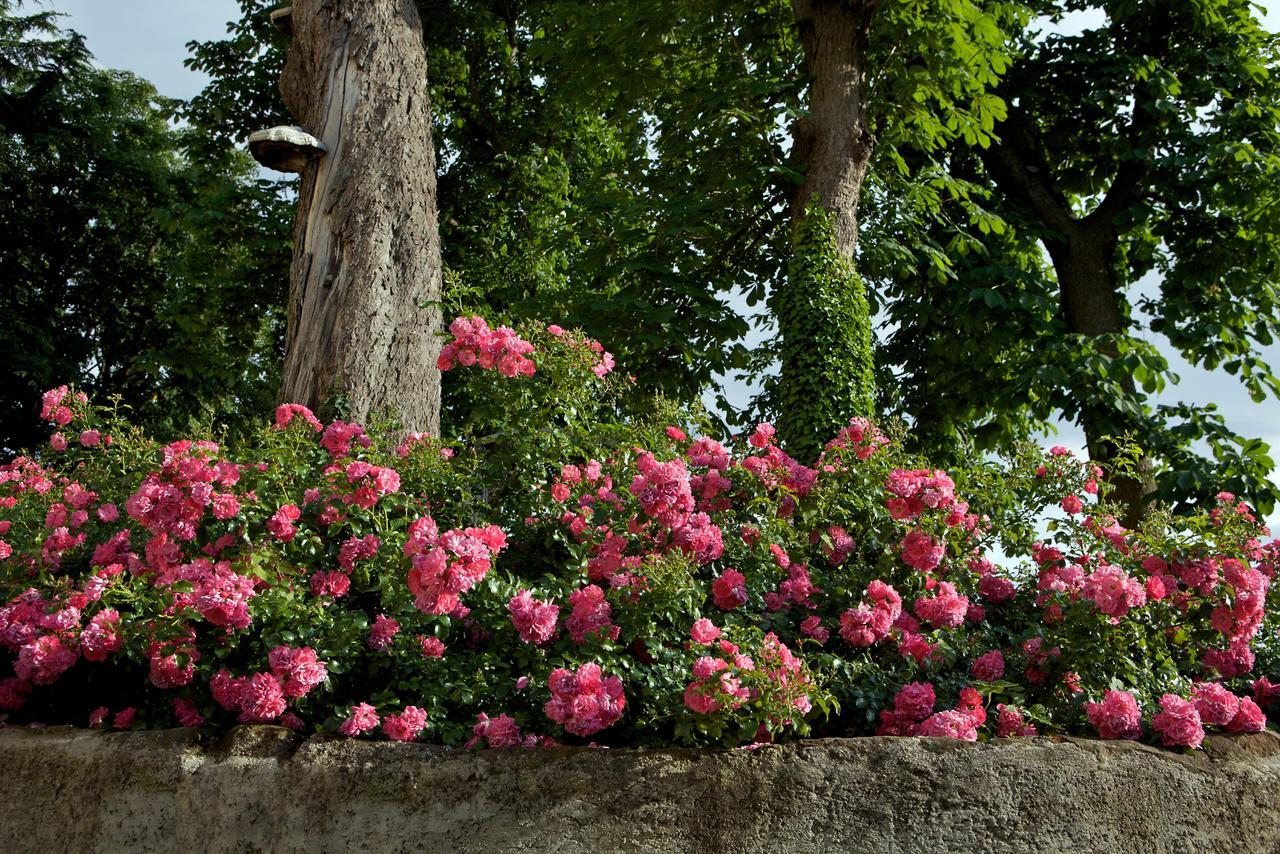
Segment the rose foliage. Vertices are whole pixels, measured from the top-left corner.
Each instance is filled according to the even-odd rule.
[[[389,424],[320,423],[305,407],[285,404],[252,440],[232,446],[199,436],[159,444],[130,427],[123,415],[64,387],[45,394],[41,413],[53,432],[46,448],[0,468],[0,707],[10,722],[223,729],[240,722],[274,722],[306,732],[497,747],[589,742],[608,745],[743,744],[815,734],[930,735],[972,740],[1070,731],[1194,748],[1208,732],[1261,730],[1273,696],[1277,547],[1246,506],[1224,493],[1211,513],[1189,518],[1156,514],[1136,532],[1116,524],[1095,470],[1063,449],[1034,449],[944,472],[904,453],[902,437],[862,419],[846,425],[815,460],[796,461],[780,447],[769,424],[725,441],[697,435],[698,419],[659,400],[638,415],[618,403],[636,396],[601,345],[562,328],[492,329],[480,318],[459,318],[440,360],[477,403],[453,440],[402,433]]]

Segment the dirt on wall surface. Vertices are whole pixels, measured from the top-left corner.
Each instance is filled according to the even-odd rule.
[[[1271,734],[1207,739],[1206,750],[1188,755],[1127,742],[1035,738],[971,744],[928,738],[870,738],[821,740],[747,750],[612,750],[577,748],[469,752],[422,745],[315,737],[305,741],[278,727],[241,727],[218,743],[202,743],[193,731],[109,733],[63,728],[0,730],[0,849],[9,852],[214,852],[659,851],[704,853],[798,851],[905,852],[1280,852],[1280,737]]]

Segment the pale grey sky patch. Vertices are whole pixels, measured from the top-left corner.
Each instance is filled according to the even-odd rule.
[[[192,40],[205,41],[226,35],[227,22],[239,19],[239,7],[235,0],[47,0],[36,2],[27,1],[26,7],[42,6],[65,14],[63,26],[81,33],[98,63],[103,67],[128,70],[150,81],[164,96],[189,99],[203,88],[207,78],[184,67],[182,62],[189,56],[185,45]]]

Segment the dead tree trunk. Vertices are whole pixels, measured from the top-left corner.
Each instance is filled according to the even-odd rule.
[[[295,0],[290,20],[293,36],[280,86],[286,104],[299,123],[322,143],[326,152],[303,167],[294,233],[282,399],[315,407],[337,396],[353,419],[362,420],[387,407],[396,414],[406,430],[438,431],[440,398],[439,350],[441,263],[436,204],[436,173],[422,27],[413,0]]]

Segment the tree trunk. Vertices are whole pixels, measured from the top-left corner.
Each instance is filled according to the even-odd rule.
[[[867,121],[865,51],[875,2],[844,2],[840,0],[793,0],[807,68],[811,76],[808,113],[795,127],[793,157],[806,166],[805,179],[791,200],[792,223],[799,223],[814,200],[831,215],[836,248],[841,256],[853,260],[857,239],[857,208],[874,143]]]
[[[1127,322],[1120,309],[1114,267],[1118,257],[1119,238],[1115,221],[1118,214],[1142,195],[1146,167],[1135,163],[1119,168],[1105,197],[1089,215],[1079,218],[1055,181],[1053,167],[1032,123],[1015,108],[997,130],[1000,140],[981,152],[983,163],[997,185],[1022,210],[1058,236],[1044,238],[1059,286],[1064,321],[1071,332],[1092,337],[1125,333]],[[1094,389],[1072,387],[1071,392],[1080,403],[1080,423],[1085,432],[1091,460],[1103,467],[1107,481],[1115,487],[1111,497],[1125,508],[1121,520],[1126,527],[1136,527],[1145,513],[1145,496],[1155,490],[1151,459],[1143,456],[1133,476],[1123,477],[1109,471],[1118,449],[1102,437],[1124,432],[1125,423],[1117,407]],[[1130,376],[1119,381],[1126,394],[1136,397],[1136,387]],[[1100,348],[1107,356],[1117,356],[1116,348],[1108,345]],[[1141,438],[1141,423],[1129,426]]]
[[[282,400],[316,407],[337,397],[350,418],[361,421],[386,408],[398,417],[404,430],[438,432],[440,399],[439,352],[441,261],[436,206],[436,173],[422,28],[413,0],[293,0],[293,35],[281,84],[284,101],[298,122],[328,149],[303,170],[295,222]]]
[[[779,410],[779,429],[788,451],[806,464],[814,462],[826,442],[854,416],[874,416],[874,370],[870,315],[865,289],[853,268],[857,239],[857,205],[873,147],[867,120],[865,52],[875,1],[793,0],[810,80],[808,113],[794,128],[793,158],[805,167],[805,177],[790,201],[793,241],[788,273],[771,302],[782,338],[781,367],[776,403]]]
[[[1085,220],[1072,222],[1063,240],[1045,240],[1059,285],[1064,319],[1071,332],[1092,337],[1121,334],[1125,331],[1126,319],[1121,312],[1113,268],[1118,251],[1118,237],[1112,223]],[[1077,388],[1072,390],[1081,405],[1080,420],[1086,435],[1090,459],[1102,466],[1114,488],[1110,498],[1125,507],[1122,522],[1126,527],[1135,528],[1145,514],[1145,497],[1155,490],[1151,459],[1145,456],[1138,461],[1137,470],[1126,477],[1108,471],[1117,454],[1117,446],[1103,438],[1123,432],[1124,418],[1094,389]],[[1126,376],[1119,381],[1126,394],[1136,397],[1136,387],[1131,377]],[[1098,348],[1113,359],[1118,355],[1116,347],[1106,344]]]

